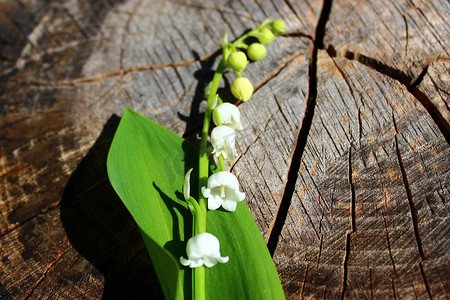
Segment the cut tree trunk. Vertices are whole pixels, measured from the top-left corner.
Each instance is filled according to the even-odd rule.
[[[449,36],[450,2],[435,0],[294,1],[94,0],[42,1],[12,0],[0,2],[0,299],[56,298],[69,299],[162,298],[162,292],[137,227],[108,182],[105,165],[107,153],[122,112],[127,106],[197,144],[204,109],[203,92],[219,61],[221,37],[226,32],[234,39],[269,16],[286,21],[287,32],[267,47],[268,55],[261,61],[249,64],[244,74],[255,84],[253,99],[239,105],[244,129],[237,138],[238,156],[230,166],[247,195],[246,201],[273,256],[287,298],[366,299],[444,299],[450,296],[450,113]],[[225,74],[225,86],[234,78],[232,72]],[[222,88],[223,98],[234,101]]]

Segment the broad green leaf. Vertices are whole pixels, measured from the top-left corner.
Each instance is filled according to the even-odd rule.
[[[112,143],[107,162],[108,174],[112,185],[135,220],[140,229],[164,292],[167,299],[191,299],[191,270],[180,265],[179,256],[187,257],[185,251],[186,242],[191,235],[192,219],[182,194],[182,188],[186,171],[193,167],[197,169],[198,152],[190,143],[159,125],[131,110],[126,109]],[[220,210],[207,212],[207,231],[218,237],[221,243],[221,252],[223,256],[230,256],[230,261],[206,270],[207,299],[284,299],[283,291],[275,268],[260,232],[245,203],[238,203],[237,212],[231,213]],[[197,190],[195,184],[196,171],[191,175],[191,195]]]

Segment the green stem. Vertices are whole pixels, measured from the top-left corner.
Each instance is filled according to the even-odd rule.
[[[222,154],[218,157],[218,159],[220,171],[226,171],[225,165],[224,164],[224,160]]]
[[[193,269],[193,274],[192,279],[193,281],[192,300],[206,300],[206,293],[205,272],[205,268],[206,267],[202,266]]]
[[[199,207],[198,212],[193,221],[196,224],[193,224],[194,235],[204,232],[206,232],[207,199],[203,195],[200,187],[207,186],[207,182],[209,173],[209,160],[207,152],[207,142],[212,112],[219,84],[224,72],[227,67],[226,56],[225,52],[214,74],[207,100],[207,106],[205,114],[199,153]],[[193,269],[192,280],[193,287],[192,294],[194,300],[206,300],[205,271],[205,267],[203,266]],[[246,39],[266,25],[271,21],[271,19],[267,19],[257,28],[243,35],[230,45],[234,48]],[[222,154],[218,158],[221,171],[225,170]]]
[[[212,80],[210,91],[208,95],[207,104],[202,132],[202,138],[200,143],[199,162],[199,189],[202,187],[207,185],[207,183],[209,172],[209,160],[206,149],[207,149],[207,141],[211,119],[211,115],[213,108],[214,101],[220,81],[227,64],[223,56],[222,58]],[[199,204],[201,213],[205,215],[204,219],[205,223],[198,229],[206,231],[206,215],[207,199],[202,195],[201,190],[199,192]]]
[[[207,182],[209,173],[209,160],[207,152],[207,141],[211,119],[211,114],[213,109],[214,101],[220,81],[227,65],[223,56],[222,58],[212,80],[210,91],[208,95],[207,104],[202,132],[202,138],[200,143],[199,158],[199,210],[197,220],[193,220],[198,223],[196,227],[198,232],[195,234],[206,232],[206,222],[207,200],[203,195],[200,187],[207,186]],[[203,266],[193,269],[192,279],[193,289],[192,291],[194,300],[206,300],[205,271],[205,267]]]

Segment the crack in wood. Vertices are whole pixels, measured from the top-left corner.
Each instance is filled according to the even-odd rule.
[[[419,266],[421,275],[424,282],[425,287],[428,295],[430,299],[433,299],[429,285],[429,283],[423,268],[423,261],[421,262],[419,262]]]
[[[392,249],[391,247],[389,234],[387,224],[386,218],[385,217],[383,213],[383,219],[385,227],[386,237],[388,249],[389,254],[390,258],[393,268],[394,273],[396,277],[398,276],[397,273],[396,267],[392,253]]]
[[[418,251],[422,261],[424,261],[425,257],[423,249],[419,230],[418,225],[418,215],[417,210],[414,203],[410,186],[407,177],[406,172],[402,158],[399,146],[397,137],[399,132],[398,131],[394,116],[393,117],[393,121],[395,132],[394,138],[397,157],[400,169],[402,176],[403,182],[406,192],[410,210],[412,221],[414,233],[418,249]]]
[[[323,236],[325,235],[321,234],[320,240],[319,251],[317,261],[316,263],[317,267],[316,269],[318,272],[320,264],[320,259],[322,254],[323,244]]]
[[[359,136],[358,134],[359,143],[361,143],[362,135],[362,127],[363,129],[362,123],[362,119],[361,114],[362,116],[361,107],[358,107],[358,130]]]
[[[355,209],[356,203],[356,194],[355,187],[353,182],[352,169],[352,153],[351,148],[352,150],[352,146],[351,143],[348,149],[348,182],[350,187],[351,197],[351,228],[352,232],[356,232],[356,213]]]
[[[312,49],[310,54],[311,58],[308,68],[309,87],[302,121],[297,134],[294,148],[291,155],[286,178],[284,185],[280,202],[276,210],[268,232],[267,246],[272,257],[276,249],[281,232],[286,220],[294,192],[303,153],[311,126],[315,108],[317,95],[317,67],[318,53],[319,49],[323,48],[323,41],[325,33],[325,27],[331,11],[332,4],[332,0],[324,0],[318,22],[316,27],[315,36]]]
[[[43,281],[46,277],[48,272],[71,248],[70,247],[59,253],[57,257],[49,264],[47,266],[44,271],[44,272],[41,276],[25,294],[21,299],[21,300],[25,300],[30,298],[33,293],[36,289]]]
[[[165,102],[157,106],[149,108],[145,110],[138,112],[143,115],[162,108],[172,104],[175,103],[179,102],[189,95],[189,92],[188,94],[186,89],[185,92],[181,95],[175,99]],[[127,93],[129,96],[131,98],[128,92]],[[192,86],[191,84],[190,88]]]
[[[314,224],[313,220],[307,210],[303,203],[303,201],[299,200],[301,201],[299,201],[303,210],[312,226],[314,231],[315,232],[318,239],[320,240],[321,238],[321,236],[317,230],[315,225]],[[296,192],[298,198],[300,199],[299,195]]]
[[[87,41],[88,37],[89,39],[89,34],[85,31],[76,19],[66,6],[63,5],[62,8],[63,11],[67,14],[69,18],[75,26]]]
[[[302,38],[306,38],[312,41],[313,41],[313,37],[309,34],[299,31],[295,31],[297,32],[291,32],[282,34],[281,36],[283,37],[290,38],[288,37]]]
[[[293,61],[304,54],[300,51],[283,60],[281,64],[264,78],[263,80],[257,83],[254,87],[254,93],[264,86],[270,81],[276,77],[287,67],[289,63]],[[243,101],[238,101],[237,105],[241,104],[242,102]]]
[[[394,279],[391,278],[391,286],[393,294],[393,296],[394,300],[395,300],[397,299],[395,287],[394,283]]]
[[[405,24],[405,33],[406,37],[405,48],[405,53],[404,57],[407,57],[408,50],[409,38],[408,21],[407,23],[406,15],[404,14],[402,14],[402,17]]]
[[[298,14],[296,10],[295,10],[293,6],[288,0],[284,0],[284,2],[292,13],[294,14],[300,23],[303,23],[302,19]],[[312,41],[312,36],[311,39]]]
[[[0,233],[0,239],[2,238],[11,232],[17,230],[15,229],[21,228],[26,224],[31,221],[36,217],[40,215],[43,215],[59,207],[60,203],[59,202],[55,203],[54,203],[49,206],[39,210],[40,211],[33,212],[31,216],[20,222],[11,225],[5,230],[1,232]]]
[[[275,114],[280,110],[278,109],[271,114],[265,124],[262,130],[258,133],[256,137],[251,143],[247,145],[246,149],[242,152],[241,153],[233,163],[231,166],[229,171],[232,172],[233,169],[237,163],[248,151],[251,146],[256,143],[256,142],[260,137],[266,130],[268,125],[272,119]],[[265,161],[264,159],[263,161]]]
[[[302,285],[301,293],[300,294],[302,300],[304,297],[304,292],[306,284],[309,268],[310,264],[308,263],[306,267],[305,273]]]
[[[304,167],[306,172],[309,176],[318,194],[318,202],[319,206],[322,202],[324,205],[326,210],[330,209],[329,208],[329,207],[325,200],[325,196],[324,198],[320,189],[317,185],[316,181],[314,178],[312,173],[313,171],[310,172],[308,168],[305,163]],[[320,233],[320,230],[319,231]]]
[[[325,131],[329,137],[333,145],[336,150],[337,153],[339,153],[339,150],[333,137],[329,131],[327,126],[325,124],[322,117],[320,115],[319,118],[323,127],[325,130]]]
[[[272,92],[273,96],[278,108],[278,110],[281,114],[285,122],[289,125],[290,123],[281,106],[281,102],[280,104],[278,97],[273,93],[273,90]],[[271,89],[272,91],[272,88]]]
[[[69,80],[60,81],[54,82],[30,81],[25,81],[26,85],[27,84],[37,86],[51,87],[64,86],[73,86],[81,84],[96,82],[115,77],[123,76],[129,73],[138,72],[142,72],[160,70],[166,68],[176,68],[184,66],[195,63],[199,61],[204,61],[216,56],[221,52],[221,48],[213,53],[206,55],[202,57],[178,62],[164,63],[156,65],[144,65],[131,67],[112,72],[105,73],[97,75],[90,77],[82,77]],[[14,80],[20,83],[24,81],[20,80]]]
[[[11,173],[17,172],[21,170],[30,166],[31,165],[27,164],[28,163],[17,166],[14,166],[1,171],[0,174],[0,179],[5,176],[10,174]]]
[[[358,53],[347,50],[343,53],[339,53],[332,44],[327,44],[324,48],[330,57],[343,57],[360,63],[374,70],[399,82],[406,87],[409,93],[417,99],[427,111],[445,138],[448,144],[450,144],[450,124],[442,114],[437,107],[418,87],[421,83],[427,73],[429,65],[434,62],[447,59],[446,57],[442,58],[427,59],[422,70],[416,78],[413,78],[404,72],[393,67],[377,59],[365,55],[361,53]]]
[[[119,70],[123,70],[123,62],[125,47],[125,40],[129,32],[129,27],[133,18],[136,14],[138,8],[142,3],[143,0],[139,0],[133,7],[131,12],[128,16],[121,39],[120,57],[119,60]]]
[[[343,268],[343,276],[341,293],[340,300],[344,299],[346,290],[347,290],[348,267],[348,263],[350,254],[350,241],[352,232],[347,232],[346,235],[345,253],[344,257]]]

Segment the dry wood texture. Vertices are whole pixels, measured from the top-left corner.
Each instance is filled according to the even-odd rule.
[[[90,299],[163,297],[137,228],[107,181],[105,159],[124,107],[132,108],[196,143],[204,106],[201,95],[216,66],[221,36],[226,30],[235,38],[270,15],[287,21],[287,32],[268,47],[268,58],[250,65],[245,72],[257,89],[251,100],[240,105],[244,128],[237,141],[241,154],[231,166],[248,196],[247,203],[273,255],[287,298],[366,299],[444,299],[450,296],[450,173],[449,2],[436,0],[259,1],[129,0],[78,0],[54,1],[8,0],[0,3],[0,299]],[[231,72],[225,76],[225,85],[233,78]]]

